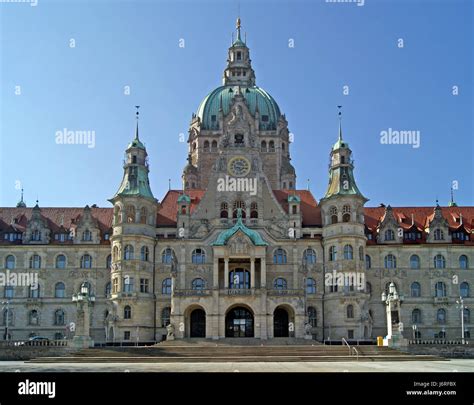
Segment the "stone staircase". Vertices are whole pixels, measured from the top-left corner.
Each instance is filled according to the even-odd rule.
[[[353,349],[351,355],[347,346],[326,346],[314,341],[295,341],[295,339],[273,339],[264,342],[254,339],[229,339],[224,341],[200,340],[194,339],[160,343],[154,346],[142,347],[111,347],[84,349],[58,357],[43,357],[29,360],[34,363],[189,363],[242,362],[310,362],[361,361],[385,361],[444,360],[436,356],[407,354],[387,347],[367,346],[356,346],[357,354]]]

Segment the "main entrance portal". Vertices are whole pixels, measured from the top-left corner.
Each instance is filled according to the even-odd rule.
[[[204,338],[206,333],[206,316],[204,310],[200,309],[196,309],[191,313],[190,322],[190,337],[199,338]]]
[[[227,313],[226,318],[226,331],[225,333],[226,337],[254,337],[254,319],[253,315],[247,308],[241,307],[237,307],[232,309]]]
[[[277,308],[274,312],[274,337],[288,337],[289,335],[289,318],[288,313],[285,309],[281,308]]]

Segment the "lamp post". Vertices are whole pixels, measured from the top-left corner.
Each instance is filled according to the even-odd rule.
[[[10,303],[7,299],[7,301],[3,301],[2,304],[3,305],[2,310],[5,311],[6,309],[5,323],[5,327],[4,340],[8,341],[9,339],[9,324],[10,312],[9,307]]]
[[[403,329],[403,323],[401,322],[400,311],[400,306],[403,300],[403,296],[399,295],[393,282],[390,282],[388,293],[383,291],[381,298],[386,307],[387,329],[387,335],[384,339],[384,346],[396,347],[405,346],[409,343],[404,337],[402,333]]]
[[[77,313],[76,332],[72,342],[72,346],[82,348],[93,347],[94,343],[90,336],[90,307],[95,301],[95,296],[89,292],[89,284],[84,282],[81,286],[79,293],[73,294],[72,299],[77,305]]]
[[[461,340],[462,344],[465,344],[465,339],[464,320],[464,309],[466,309],[466,307],[464,305],[463,297],[461,296],[460,295],[459,300],[456,301],[457,305],[457,309],[460,309],[461,315],[461,328],[462,336]]]

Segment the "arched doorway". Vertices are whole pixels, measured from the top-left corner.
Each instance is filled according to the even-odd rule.
[[[254,318],[252,312],[248,309],[244,307],[235,307],[227,312],[225,327],[226,325],[225,337],[254,337]]]
[[[289,337],[289,316],[287,311],[283,308],[280,307],[275,309],[274,314],[274,337]]]
[[[206,315],[204,310],[200,309],[196,309],[191,312],[190,319],[190,338],[205,338],[206,334]]]

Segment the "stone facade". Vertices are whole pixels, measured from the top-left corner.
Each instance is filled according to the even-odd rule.
[[[339,128],[339,138],[331,150],[328,191],[318,203],[308,190],[296,190],[296,173],[291,163],[289,125],[272,97],[257,85],[247,46],[240,38],[240,22],[236,39],[230,49],[222,86],[207,95],[190,122],[188,162],[183,171],[183,190],[169,190],[161,202],[154,198],[148,179],[147,152],[137,133],[127,149],[123,181],[110,201],[113,208],[27,208],[22,201],[16,208],[0,208],[0,273],[30,273],[39,275],[39,293],[26,286],[4,286],[4,301],[10,302],[9,333],[13,339],[23,339],[33,334],[51,338],[74,335],[66,327],[77,318],[77,306],[71,299],[85,281],[96,298],[91,311],[91,334],[94,341],[157,341],[168,333],[166,325],[173,324],[175,338],[204,337],[209,338],[254,337],[262,339],[291,336],[298,338],[370,340],[386,334],[385,310],[380,295],[391,281],[402,295],[401,319],[406,337],[460,339],[460,310],[454,301],[464,295],[466,336],[472,326],[468,309],[474,305],[468,287],[474,283],[473,207],[398,207],[365,208],[367,200],[356,186],[352,153]],[[0,321],[5,329],[5,313]]]

